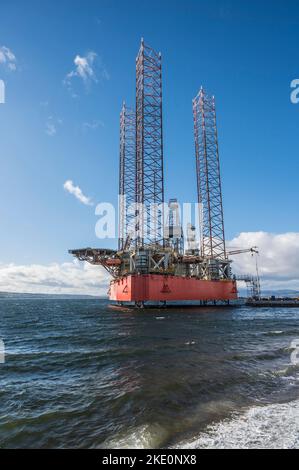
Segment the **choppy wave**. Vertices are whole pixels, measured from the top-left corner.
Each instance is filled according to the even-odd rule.
[[[140,426],[130,430],[126,433],[120,433],[110,440],[108,440],[100,447],[110,449],[146,449],[159,448],[162,442],[166,440],[168,436],[168,432],[161,426],[157,424],[150,425],[146,425]]]
[[[278,335],[291,336],[295,335],[298,336],[299,332],[299,330],[296,328],[291,328],[293,329],[279,330],[273,330],[267,331],[262,333],[262,335],[267,336],[274,336]]]
[[[283,404],[276,404],[260,407],[254,407],[250,409],[242,415],[233,417],[232,419],[225,419],[219,423],[208,426],[207,430],[192,440],[178,443],[175,447],[187,449],[194,448],[211,448],[228,449],[241,448],[245,449],[264,448],[280,448],[284,449],[289,448],[299,448],[299,400]]]

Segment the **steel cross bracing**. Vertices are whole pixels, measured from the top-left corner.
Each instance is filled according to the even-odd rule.
[[[246,283],[247,290],[248,294],[248,297],[250,297],[254,299],[260,299],[261,297],[261,291],[260,280],[258,274],[256,275],[248,274],[244,274],[242,275],[238,275],[234,278],[238,281],[242,281]]]
[[[201,252],[202,256],[220,259],[226,259],[223,213],[222,196],[220,173],[216,119],[215,102],[214,96],[208,96],[202,88],[193,100],[193,111],[196,163],[198,202],[202,205]]]
[[[145,246],[163,244],[163,209],[164,195],[162,117],[162,86],[161,63],[161,54],[146,46],[142,39],[140,49],[136,59],[136,198],[139,222],[137,228],[136,247],[141,248]]]
[[[135,119],[136,115],[134,110],[128,107],[124,103],[120,114],[120,159],[119,192],[119,250],[123,250],[128,237],[134,238],[135,226],[135,213],[134,209],[135,205],[135,186],[136,164],[136,130]]]

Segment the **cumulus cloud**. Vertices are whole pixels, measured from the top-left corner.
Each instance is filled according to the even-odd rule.
[[[51,137],[55,135],[57,131],[55,124],[52,122],[47,122],[46,125],[46,131],[47,135],[49,135]]]
[[[55,136],[57,132],[58,126],[62,125],[62,121],[61,119],[57,119],[51,116],[49,116],[46,123],[46,128],[45,130],[47,135],[51,137]]]
[[[109,276],[103,268],[98,266],[94,266],[87,263],[80,263],[75,260],[73,262],[57,263],[46,265],[35,264],[27,265],[5,264],[0,264],[0,291],[12,292],[31,293],[62,294],[79,294],[103,296],[107,294],[109,283]]]
[[[261,231],[259,232],[243,232],[227,243],[228,249],[245,248],[253,246],[257,246],[259,250],[258,261],[259,270],[262,282],[263,289],[292,289],[299,290],[299,233],[295,232],[276,234]],[[233,271],[237,273],[255,273],[255,258],[247,253],[238,255],[232,257],[233,261]]]
[[[74,78],[78,78],[82,80],[86,86],[92,82],[98,83],[99,78],[105,79],[109,79],[109,75],[106,68],[101,60],[95,52],[91,51],[84,56],[76,55],[73,61],[75,66],[66,76],[64,80],[64,84],[70,89],[72,88],[72,82]],[[75,94],[72,96],[76,96]]]
[[[17,67],[16,64],[17,62],[15,54],[7,47],[3,46],[1,46],[0,49],[0,64],[1,64],[9,70],[11,71],[15,71]]]
[[[79,56],[81,55],[76,55],[75,60],[74,58],[75,69],[71,71],[71,72],[67,74],[67,78],[68,80],[74,77],[79,77],[86,81],[90,79],[96,81],[97,81],[93,67],[94,62],[96,57],[97,57],[97,54],[91,51],[84,57]]]
[[[93,205],[93,203],[89,197],[85,196],[80,187],[79,186],[75,186],[72,180],[66,180],[63,186],[66,191],[73,195],[82,203],[86,205]]]
[[[100,127],[103,127],[104,125],[102,121],[96,120],[94,120],[90,122],[84,122],[82,126],[83,128],[83,130],[94,130]]]

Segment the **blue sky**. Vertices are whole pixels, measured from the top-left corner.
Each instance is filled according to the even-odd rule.
[[[73,1],[1,0],[0,47],[8,48],[15,56],[15,68],[0,60],[0,78],[6,83],[6,103],[0,106],[0,170],[1,263],[32,264],[62,263],[69,261],[68,248],[88,246],[116,246],[113,240],[97,240],[94,230],[96,220],[94,206],[83,204],[62,188],[65,181],[72,180],[93,202],[108,201],[116,204],[118,187],[119,114],[123,98],[129,104],[134,104],[135,60],[141,37],[154,48],[162,52],[163,62],[165,189],[167,197],[177,197],[181,201],[196,201],[195,165],[191,101],[201,85],[216,96],[220,156],[222,173],[226,236],[231,240],[241,232],[263,232],[277,234],[299,232],[298,211],[298,140],[299,106],[290,102],[290,82],[299,76],[298,40],[299,36],[299,4],[295,1],[134,1]],[[91,65],[93,74],[85,80],[77,75],[75,57],[85,58],[94,53]]]

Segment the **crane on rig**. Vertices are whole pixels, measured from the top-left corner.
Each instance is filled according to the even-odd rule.
[[[257,300],[261,298],[261,289],[259,273],[257,260],[257,256],[259,253],[257,245],[246,249],[237,249],[229,251],[227,254],[231,256],[246,253],[251,253],[252,255],[256,255],[256,264],[255,268],[256,270],[256,274],[243,274],[234,276],[238,282],[239,281],[245,282],[247,289],[248,297]]]
[[[229,255],[234,255],[246,253],[258,254],[258,247],[256,246],[253,247],[244,249],[239,249],[231,250],[226,253]]]

